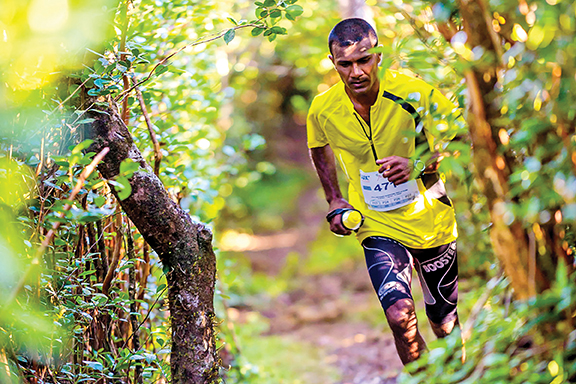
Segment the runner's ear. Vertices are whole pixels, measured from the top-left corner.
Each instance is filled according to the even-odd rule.
[[[334,66],[334,67],[336,66],[334,58],[330,53],[327,57],[330,59]]]

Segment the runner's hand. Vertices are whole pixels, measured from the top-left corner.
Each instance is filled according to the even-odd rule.
[[[408,181],[412,171],[412,166],[411,161],[407,158],[402,157],[398,156],[390,156],[376,161],[377,164],[381,165],[378,172],[382,173],[382,176],[386,178],[396,186],[400,184],[404,183]]]
[[[333,217],[330,223],[330,230],[334,233],[338,235],[346,236],[350,235],[353,231],[348,230],[342,226],[341,219],[341,214]],[[330,202],[329,211],[327,212],[331,212],[336,209],[341,208],[349,208],[353,209],[353,206],[348,203],[344,198],[338,198],[340,199],[335,199]]]

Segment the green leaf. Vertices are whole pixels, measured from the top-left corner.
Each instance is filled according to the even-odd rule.
[[[74,154],[82,153],[81,152],[81,151],[89,147],[94,141],[89,139],[87,140],[85,140],[77,145],[73,148],[71,153]]]
[[[251,35],[253,36],[257,36],[261,34],[265,29],[266,28],[262,28],[256,27],[251,30]]]
[[[556,273],[556,280],[557,288],[561,290],[567,287],[569,282],[568,279],[568,270],[565,262],[563,258],[559,258]]]
[[[298,5],[292,5],[286,8],[286,10],[287,14],[291,17],[295,18],[301,15],[303,12],[304,11],[302,7]]]
[[[276,5],[276,1],[274,0],[265,0],[263,4],[264,7],[272,7]]]
[[[144,353],[145,358],[147,362],[148,363],[150,364],[151,362],[156,361],[157,358],[155,354],[148,353]]]
[[[94,204],[98,207],[102,207],[105,204],[106,200],[106,198],[102,196],[98,196],[93,199]]]
[[[96,153],[95,152],[91,152],[86,154],[77,161],[77,164],[84,166],[85,166],[91,163],[93,159],[93,157]]]
[[[122,162],[120,166],[120,176],[128,177],[132,177],[133,173],[137,171],[140,167],[139,163],[135,162],[132,159],[128,158],[123,161]]]
[[[155,70],[154,72],[158,75],[160,75],[168,71],[168,67],[165,65],[158,65]]]
[[[270,12],[270,17],[272,18],[276,18],[281,17],[282,13],[281,14],[281,10],[277,9],[275,9]]]
[[[95,270],[89,270],[85,271],[79,274],[80,279],[81,278],[94,273],[97,271]]]
[[[86,118],[81,120],[80,120],[75,123],[76,124],[87,124],[92,122],[96,120],[93,118]]]
[[[234,25],[238,25],[238,23],[234,18],[230,17],[228,17],[228,20],[232,22]]]
[[[178,35],[172,39],[172,43],[175,45],[187,39],[185,35]]]
[[[83,223],[89,223],[98,221],[99,220],[103,218],[101,217],[103,216],[94,214],[95,215],[89,214],[78,218],[78,222]]]
[[[132,189],[129,181],[127,177],[125,177],[121,176],[116,179],[117,192],[119,200],[124,200],[130,196],[132,191]]]
[[[226,44],[228,44],[234,39],[235,35],[235,30],[233,29],[229,29],[224,35],[224,37],[223,37]]]
[[[271,28],[272,33],[278,34],[285,35],[287,34],[287,30],[285,28],[277,26],[275,26]]]
[[[98,371],[103,371],[104,367],[103,367],[102,363],[98,362],[87,361],[83,361],[84,364],[90,368],[95,370]]]
[[[100,60],[96,60],[94,63],[94,71],[98,73],[101,69],[105,68]]]

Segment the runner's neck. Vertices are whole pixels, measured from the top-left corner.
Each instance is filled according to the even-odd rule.
[[[370,91],[365,94],[360,96],[354,97],[350,91],[346,87],[346,93],[351,101],[353,105],[354,109],[363,119],[370,126],[370,109],[376,102],[379,92],[379,80],[374,85]]]

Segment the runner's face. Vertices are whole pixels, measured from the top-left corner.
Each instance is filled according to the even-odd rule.
[[[344,47],[334,44],[332,48],[333,53],[330,57],[339,75],[349,91],[355,96],[362,96],[368,94],[378,86],[378,64],[380,60],[381,54],[371,53],[367,51],[373,47],[373,42],[367,37],[359,42],[349,46]]]

